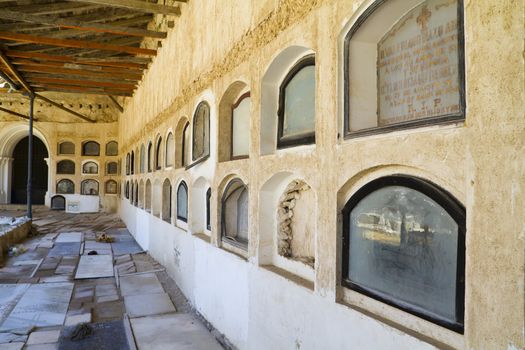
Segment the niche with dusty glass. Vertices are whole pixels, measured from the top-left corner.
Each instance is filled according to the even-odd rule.
[[[61,194],[74,194],[75,190],[74,182],[68,179],[62,179],[57,182],[56,189],[56,193]]]
[[[117,175],[118,173],[118,166],[117,162],[110,162],[106,163],[106,174],[109,175]]]
[[[58,154],[61,155],[71,155],[75,154],[75,145],[73,142],[65,141],[63,142],[61,142],[58,147]]]
[[[342,282],[344,286],[458,332],[463,333],[464,298],[465,240],[465,209],[452,195],[428,181],[418,178],[400,175],[378,178],[360,188],[347,202],[342,212],[343,221],[342,268]]]
[[[98,174],[98,164],[94,162],[90,161],[86,162],[82,165],[82,173],[85,174]]]
[[[92,179],[88,179],[81,182],[81,194],[86,195],[98,195],[99,193],[99,185],[98,181]]]
[[[249,237],[248,224],[248,212],[249,208],[248,193],[248,187],[239,179],[234,179],[228,183],[224,191],[221,202],[221,233],[222,241],[244,249],[247,249]]]
[[[105,184],[105,193],[108,194],[117,194],[118,190],[118,186],[116,181],[112,180],[108,180]]]
[[[99,156],[100,154],[100,144],[94,141],[87,141],[82,144],[82,155],[85,156]]]
[[[73,161],[69,160],[62,160],[57,163],[57,174],[75,174],[75,164]]]
[[[201,102],[197,107],[193,119],[193,133],[192,156],[192,160],[195,161],[201,158],[208,157],[210,150],[210,108],[207,102]]]

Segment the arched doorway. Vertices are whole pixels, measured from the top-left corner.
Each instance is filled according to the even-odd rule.
[[[12,180],[11,201],[12,204],[27,204],[27,183],[28,161],[28,145],[29,137],[27,136],[18,142],[14,149],[13,154]],[[32,166],[33,170],[32,177],[32,204],[45,204],[45,195],[47,191],[48,179],[48,167],[45,160],[49,155],[45,145],[39,138],[33,135],[33,159]]]

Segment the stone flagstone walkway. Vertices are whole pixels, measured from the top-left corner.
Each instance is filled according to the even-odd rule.
[[[8,258],[4,267],[0,269],[0,350],[31,349],[80,349],[114,350],[119,349],[185,349],[215,349],[230,348],[228,342],[215,331],[211,332],[195,313],[177,286],[160,265],[141,249],[116,215],[106,214],[70,214],[41,209],[36,211],[33,224],[39,233],[21,243],[28,250],[24,254]],[[88,323],[91,334],[75,341],[74,332],[79,323]],[[115,238],[113,243],[96,242],[96,236],[103,233]],[[0,211],[0,216],[23,214],[4,211]]]

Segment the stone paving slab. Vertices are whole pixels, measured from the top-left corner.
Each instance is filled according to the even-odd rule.
[[[164,293],[164,290],[157,277],[154,273],[143,273],[145,274],[140,274],[125,276],[120,277],[120,284],[121,294],[124,296],[128,296],[140,294],[153,294]]]
[[[25,343],[23,342],[14,342],[10,343],[0,344],[0,350],[21,350],[23,347]]]
[[[168,349],[187,350],[221,350],[222,348],[208,330],[193,316],[189,314],[166,314],[168,315],[153,316],[131,319],[131,324],[135,339],[139,350],[164,350]]]
[[[82,240],[82,233],[80,232],[65,232],[59,234],[55,241],[55,243],[80,243]]]
[[[75,277],[76,279],[100,278],[105,277],[113,277],[114,273],[112,257],[108,255],[83,255],[80,259]]]
[[[98,350],[125,350],[130,349],[122,320],[107,322],[90,324],[94,330],[93,335],[87,337],[81,340],[75,341],[71,340],[70,337],[71,333],[75,327],[66,327],[62,332],[58,345],[58,350],[85,350],[89,349]]]
[[[0,330],[6,330],[22,328],[34,326],[40,327],[53,326],[60,326],[63,324],[73,289],[73,283],[46,283],[44,284],[34,284],[30,286],[7,318],[0,327]]]
[[[177,312],[168,294],[164,293],[159,294],[145,294],[126,296],[124,297],[124,301],[127,313],[132,318],[170,313]]]
[[[112,250],[114,255],[133,254],[135,254],[143,252],[143,249],[135,242],[136,241],[132,239],[129,241],[122,241],[111,243]]]
[[[49,252],[47,256],[48,257],[59,257],[71,255],[79,255],[80,251],[80,242],[73,243],[69,242],[70,243],[55,243],[53,247]]]

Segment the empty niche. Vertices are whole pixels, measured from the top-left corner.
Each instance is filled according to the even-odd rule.
[[[261,188],[259,195],[259,265],[264,266],[274,266],[311,282],[314,280],[316,225],[316,194],[309,184],[291,172],[279,172],[268,179]]]
[[[315,197],[311,187],[302,180],[297,179],[290,182],[279,199],[278,206],[278,224],[277,251],[281,256],[302,262],[313,268],[315,261],[315,216],[311,214],[315,211]]]

